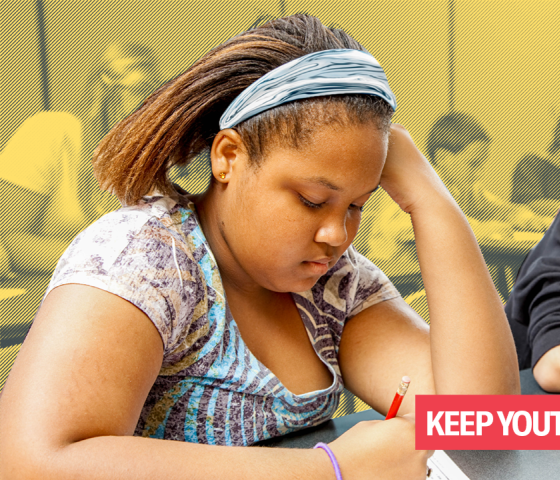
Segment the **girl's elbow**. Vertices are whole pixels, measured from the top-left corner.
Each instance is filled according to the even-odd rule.
[[[3,431],[0,440],[0,480],[42,480],[59,479],[60,477],[56,470],[58,463],[56,459],[57,454],[61,452],[62,449],[49,442],[48,439],[41,439],[29,432],[25,433],[8,434]]]

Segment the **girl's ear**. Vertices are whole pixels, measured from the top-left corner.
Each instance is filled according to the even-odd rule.
[[[214,139],[210,153],[211,159],[213,177],[220,183],[228,183],[235,167],[239,163],[247,161],[247,154],[242,140],[238,132],[232,129],[224,129],[219,132]]]

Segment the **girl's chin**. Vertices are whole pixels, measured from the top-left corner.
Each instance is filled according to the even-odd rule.
[[[305,292],[311,289],[317,282],[328,270],[328,266],[317,262],[301,262],[300,264],[290,268],[284,268],[280,271],[273,272],[269,271],[266,276],[262,277],[258,283],[263,287],[271,291],[282,293],[287,293],[291,292],[296,293],[301,292]]]
[[[315,275],[311,277],[306,277],[305,279],[301,279],[298,281],[294,281],[293,286],[290,290],[291,292],[298,293],[305,292],[311,289],[317,282],[322,275]]]
[[[304,278],[288,279],[280,284],[276,282],[268,287],[269,290],[281,293],[281,292],[288,293],[300,293],[305,292],[309,290],[316,284],[320,277],[321,276],[316,275],[312,277],[308,276]]]

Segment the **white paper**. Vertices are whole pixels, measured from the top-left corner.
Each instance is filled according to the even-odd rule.
[[[429,480],[469,480],[468,478],[453,461],[443,450],[436,450],[433,456],[428,461],[428,465],[432,470]]]

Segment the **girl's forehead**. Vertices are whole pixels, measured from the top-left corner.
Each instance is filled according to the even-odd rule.
[[[313,155],[314,153],[323,154],[327,152],[336,152],[339,154],[351,151],[357,151],[365,149],[384,150],[387,146],[388,134],[379,130],[376,125],[370,123],[360,124],[355,124],[348,120],[332,123],[311,125],[297,140],[297,145],[290,146],[280,138],[271,146],[271,150],[289,150],[302,153],[308,155]]]
[[[382,135],[365,135],[367,129],[365,127],[356,129],[346,129],[342,131],[335,129],[331,132],[320,132],[310,144],[296,148],[285,148],[279,147],[271,148],[258,170],[262,176],[296,182],[333,191],[347,192],[359,190],[363,193],[370,192],[377,187],[386,156],[386,143]]]

